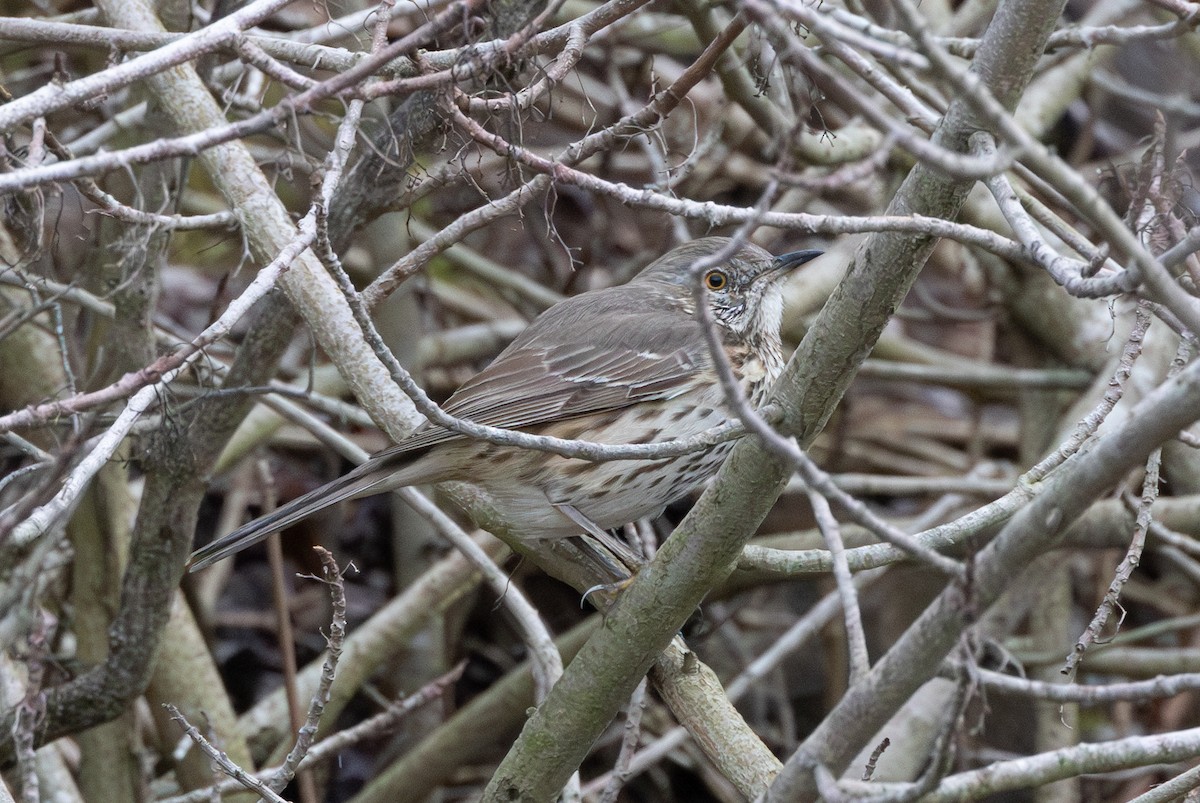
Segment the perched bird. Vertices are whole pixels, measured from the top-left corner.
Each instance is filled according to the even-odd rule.
[[[487,367],[461,386],[442,407],[447,414],[482,424],[532,433],[609,444],[639,444],[691,437],[728,421],[726,403],[693,302],[693,265],[731,246],[728,238],[708,237],[677,247],[649,265],[626,284],[580,294],[548,308]],[[733,445],[728,442],[670,459],[595,462],[472,439],[428,423],[398,444],[379,452],[346,475],[296,499],[193,553],[189,566],[194,571],[234,553],[330,505],[407,486],[455,480],[476,484],[489,494],[500,515],[532,539],[568,537],[585,531],[595,534],[662,511],[713,476]],[[744,245],[702,275],[705,300],[734,373],[752,404],[759,405],[783,367],[780,333],[782,309],[781,281],[789,271],[822,254],[812,249],[775,257],[755,245]]]

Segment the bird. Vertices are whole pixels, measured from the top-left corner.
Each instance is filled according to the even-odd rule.
[[[605,444],[640,444],[692,437],[727,422],[731,417],[694,301],[693,287],[697,281],[733,374],[751,405],[760,407],[784,365],[780,332],[783,304],[781,283],[791,271],[822,254],[819,250],[800,250],[776,256],[757,246],[711,235],[682,244],[652,262],[625,284],[589,291],[560,301],[543,312],[486,367],[454,392],[441,408],[451,416],[494,427]],[[714,475],[732,447],[732,441],[667,459],[595,462],[470,438],[428,422],[399,443],[378,452],[344,476],[299,497],[192,553],[189,571],[205,568],[331,505],[408,486],[455,480],[476,484],[488,494],[500,516],[530,540],[601,534],[647,516],[657,516],[665,507],[695,491]],[[728,254],[696,277],[694,265]]]

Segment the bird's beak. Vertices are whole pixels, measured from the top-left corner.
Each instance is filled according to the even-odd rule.
[[[822,255],[824,251],[816,250],[801,250],[787,253],[779,256],[774,259],[772,265],[773,272],[785,274],[814,259]]]

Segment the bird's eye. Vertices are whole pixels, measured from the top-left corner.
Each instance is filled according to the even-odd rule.
[[[704,279],[705,285],[709,290],[718,291],[724,289],[728,283],[728,278],[725,272],[718,270],[712,270],[705,275]]]

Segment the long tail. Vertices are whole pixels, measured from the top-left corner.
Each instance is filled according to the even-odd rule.
[[[225,536],[195,551],[188,561],[187,568],[189,572],[197,571],[259,542],[272,533],[282,530],[319,511],[343,501],[385,492],[421,480],[416,477],[405,481],[403,465],[397,466],[393,460],[381,459],[382,454],[365,462],[347,474],[293,500],[271,513],[254,520]]]

